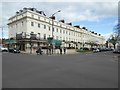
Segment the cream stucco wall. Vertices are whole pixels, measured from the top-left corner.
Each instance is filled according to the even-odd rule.
[[[33,11],[27,10],[22,12],[21,13],[14,16],[9,19],[9,24],[8,22],[9,30],[9,37],[15,37],[16,33],[18,33],[25,32],[29,34],[30,32],[34,32],[38,37],[38,33],[40,33],[40,37],[43,38],[44,36],[44,34],[46,34],[46,38],[50,36],[52,36],[52,19],[49,18],[45,16],[39,14]],[[100,44],[104,44],[105,40],[103,36],[96,35],[87,30],[86,30],[79,28],[74,27],[70,25],[64,24],[66,23],[59,22],[55,20],[53,22],[53,26],[55,29],[53,33],[55,39],[57,38],[61,40],[70,41],[85,43],[86,42],[92,42]],[[31,22],[35,23],[34,24],[34,26],[31,26]],[[40,27],[38,27],[38,24],[40,24]],[[46,26],[46,28],[43,27]],[[57,31],[58,28],[58,33]],[[61,33],[59,32],[62,31]],[[50,27],[50,31],[49,29]],[[63,32],[64,30],[64,34]]]

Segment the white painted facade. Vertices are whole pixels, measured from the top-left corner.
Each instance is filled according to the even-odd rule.
[[[34,34],[37,34],[37,37],[43,38],[52,37],[52,19],[41,14],[36,11],[38,10],[34,9],[33,11],[27,8],[22,10],[21,10],[14,16],[9,19],[8,28],[9,26],[9,38],[14,37],[16,37],[16,33],[22,33],[20,32],[31,34],[29,33],[34,32]],[[92,42],[103,45],[105,42],[105,40],[103,36],[97,34],[97,36],[95,33],[91,33],[90,31],[80,28],[75,27],[71,25],[69,25],[65,23],[54,20],[53,21],[54,33],[53,31],[54,39],[56,39],[63,40],[71,42],[71,41],[79,43],[77,42],[79,42],[83,44],[87,42],[88,43]],[[28,37],[29,39],[29,36]]]

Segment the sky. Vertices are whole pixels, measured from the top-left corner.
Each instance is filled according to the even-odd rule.
[[[49,0],[50,1],[45,0],[41,1],[36,0],[32,1],[34,0],[28,2],[28,0],[20,0],[22,1],[16,0],[8,0],[3,2],[1,2],[0,5],[0,10],[1,12],[0,17],[0,27],[3,27],[3,36],[4,38],[8,38],[8,31],[7,26],[8,20],[10,17],[15,15],[16,11],[20,11],[19,10],[24,8],[25,7],[33,7],[39,10],[44,11],[47,16],[48,17],[49,17],[54,13],[59,10],[61,10],[62,11],[56,14],[55,13],[56,19],[57,20],[65,19],[65,23],[72,22],[72,25],[80,25],[80,27],[86,27],[89,31],[93,31],[97,33],[102,34],[107,39],[114,31],[113,29],[116,24],[117,24],[118,20],[118,0],[104,0],[104,2],[97,0],[73,0],[75,1],[71,0],[62,1],[64,0],[59,1]],[[1,35],[2,36],[0,32],[0,37],[1,39]]]

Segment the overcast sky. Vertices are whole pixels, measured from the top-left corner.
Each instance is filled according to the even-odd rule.
[[[19,10],[24,8],[25,7],[33,7],[37,9],[45,12],[45,13],[48,17],[52,15],[55,12],[59,10],[61,10],[61,12],[60,12],[55,15],[57,20],[64,19],[66,23],[71,22],[72,22],[73,25],[80,25],[81,27],[85,26],[89,31],[94,31],[101,34],[106,36],[107,37],[113,32],[113,28],[117,23],[118,19],[118,4],[117,0],[109,0],[113,2],[111,2],[105,1],[107,2],[95,2],[98,0],[92,0],[91,2],[84,0],[79,0],[83,2],[73,2],[73,0],[70,1],[72,2],[62,2],[64,0],[61,0],[61,2],[49,2],[45,0],[44,1],[44,2],[26,2],[19,2],[17,1],[13,2],[13,0],[9,0],[12,2],[5,2],[5,1],[1,3],[0,8],[2,8],[2,25],[0,22],[0,26],[5,26],[6,26],[8,22],[8,18],[9,18],[14,15],[15,15],[16,11],[20,11]],[[4,37],[7,37],[8,29],[4,28]],[[35,0],[37,1],[39,0]],[[74,0],[76,1],[78,0]],[[84,2],[85,1],[87,2]]]

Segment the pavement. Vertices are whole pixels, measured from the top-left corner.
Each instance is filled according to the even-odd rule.
[[[77,50],[74,49],[67,49],[65,54],[77,54],[80,53],[75,51]],[[59,50],[56,50],[54,53],[54,55],[59,55],[60,54]],[[30,53],[30,51],[26,51],[25,53],[25,51],[21,51],[21,53],[31,54]],[[41,50],[43,51],[43,55],[45,55],[47,53],[46,50]],[[32,54],[36,54],[36,52],[34,51],[32,51]],[[61,53],[64,55],[64,52]]]
[[[75,54],[57,55],[53,55],[49,56],[45,55],[27,54],[22,54],[24,53],[19,54],[9,53],[3,53],[3,74],[2,83],[3,81],[2,87],[5,88],[117,88],[118,86],[118,62],[116,61],[118,56],[117,54],[114,54],[110,52],[104,53],[106,52],[103,52],[99,53],[83,53]]]

